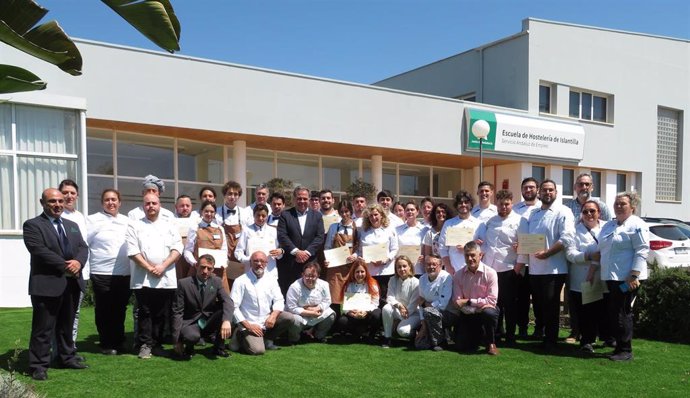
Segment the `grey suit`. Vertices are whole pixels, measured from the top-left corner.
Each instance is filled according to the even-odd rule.
[[[23,236],[25,245],[30,253],[31,263],[29,286],[33,310],[31,337],[29,348],[29,367],[31,372],[49,368],[51,334],[56,336],[59,359],[63,364],[68,365],[76,361],[73,337],[73,326],[80,293],[84,291],[85,284],[80,271],[77,277],[67,276],[65,272],[65,260],[77,260],[83,267],[88,257],[88,248],[82,237],[77,224],[65,219],[61,219],[69,244],[71,256],[63,254],[59,236],[53,224],[53,219],[44,213],[25,222],[23,226]]]
[[[231,322],[234,310],[234,305],[229,295],[223,287],[221,278],[213,274],[205,283],[203,303],[200,290],[199,281],[196,276],[189,277],[179,280],[175,299],[173,303],[173,341],[183,341],[187,343],[197,343],[202,335],[208,335],[219,332],[223,321]],[[216,335],[216,347],[223,347],[223,339]],[[204,325],[203,331],[199,323]]]

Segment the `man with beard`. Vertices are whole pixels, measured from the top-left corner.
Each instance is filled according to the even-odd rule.
[[[319,198],[320,202],[320,210],[324,223],[324,230],[327,231],[330,225],[334,223],[340,222],[341,218],[337,211],[333,207],[334,200],[332,190],[325,189],[320,192]]]
[[[600,219],[604,221],[608,221],[612,219],[611,212],[607,205],[602,201],[591,197],[593,190],[593,181],[591,175],[587,173],[581,173],[576,179],[574,186],[575,197],[564,204],[572,211],[575,220],[579,220],[583,204],[589,200],[594,200],[599,206],[600,210]]]
[[[248,355],[262,355],[267,350],[273,350],[280,349],[273,343],[275,339],[295,326],[297,321],[291,313],[284,311],[285,302],[277,280],[264,272],[268,262],[268,258],[263,252],[257,251],[252,254],[250,258],[251,269],[237,279],[233,285],[230,297],[236,308],[234,312],[234,319],[237,325],[231,344],[231,350],[238,351],[241,347]],[[305,204],[309,201],[305,194]]]
[[[355,194],[352,201],[353,205],[353,211],[352,218],[358,228],[362,226],[363,221],[362,216],[364,210],[367,206],[367,198],[362,194]]]
[[[555,349],[559,328],[560,302],[560,294],[567,276],[568,268],[564,247],[567,242],[574,234],[574,220],[571,211],[566,207],[556,203],[557,193],[556,183],[552,180],[547,179],[540,184],[540,196],[542,207],[532,212],[527,220],[523,219],[518,230],[519,234],[543,235],[546,244],[544,248],[528,255],[524,254],[519,255],[514,272],[519,273],[526,263],[530,263],[530,284],[536,305],[535,308],[543,322],[545,330],[543,345],[545,349],[550,350]]]
[[[522,276],[518,278],[516,313],[516,319],[519,331],[518,336],[523,339],[528,337],[528,328],[530,303],[529,270],[529,264],[526,263],[523,269]],[[541,207],[541,202],[538,198],[538,181],[532,177],[526,177],[521,184],[521,192],[523,200],[513,206],[513,212],[528,220],[532,211]],[[535,326],[534,337],[538,339],[543,338],[543,325],[540,318],[535,316]],[[539,312],[535,309],[535,315]]]

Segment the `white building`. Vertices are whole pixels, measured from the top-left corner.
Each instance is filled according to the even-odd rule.
[[[175,196],[184,193],[196,198],[201,185],[220,186],[232,178],[247,188],[242,199],[251,203],[252,187],[278,176],[315,189],[329,188],[339,196],[357,176],[397,194],[402,201],[427,196],[449,201],[460,188],[474,192],[480,176],[478,150],[467,130],[471,119],[488,119],[493,128],[484,158],[483,178],[517,193],[522,177],[552,178],[566,198],[572,191],[572,179],[581,172],[591,172],[595,178],[595,194],[611,204],[616,191],[635,188],[643,194],[642,214],[690,219],[688,176],[681,173],[684,149],[688,144],[682,140],[690,94],[690,48],[688,41],[527,19],[521,33],[369,86],[85,41],[76,42],[84,58],[84,74],[78,78],[6,46],[0,46],[1,62],[25,67],[49,82],[46,91],[0,95],[0,202],[0,307],[29,306],[27,288],[29,256],[22,242],[21,223],[39,213],[40,191],[70,176],[82,185],[82,212],[98,212],[100,191],[113,186],[123,193],[123,213],[139,203],[142,176],[153,173],[167,181],[163,201],[170,209]]]

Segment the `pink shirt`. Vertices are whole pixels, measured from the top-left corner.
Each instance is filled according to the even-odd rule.
[[[482,263],[480,263],[476,273],[471,273],[466,265],[453,275],[453,304],[459,299],[471,299],[470,305],[479,309],[488,305],[495,308],[498,294],[498,280],[496,271]]]

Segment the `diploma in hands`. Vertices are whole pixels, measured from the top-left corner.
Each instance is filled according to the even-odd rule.
[[[329,263],[327,267],[335,267],[347,264],[347,259],[350,255],[350,249],[346,246],[341,246],[341,247],[325,250],[324,251],[325,260]]]
[[[545,235],[541,234],[518,234],[518,245],[517,254],[532,254],[546,249],[546,240]]]
[[[381,243],[367,246],[362,246],[362,252],[364,260],[368,263],[378,261],[388,261],[388,241],[386,241]]]
[[[468,242],[474,240],[475,229],[463,227],[454,227],[446,229],[446,246],[453,246],[464,245]]]

